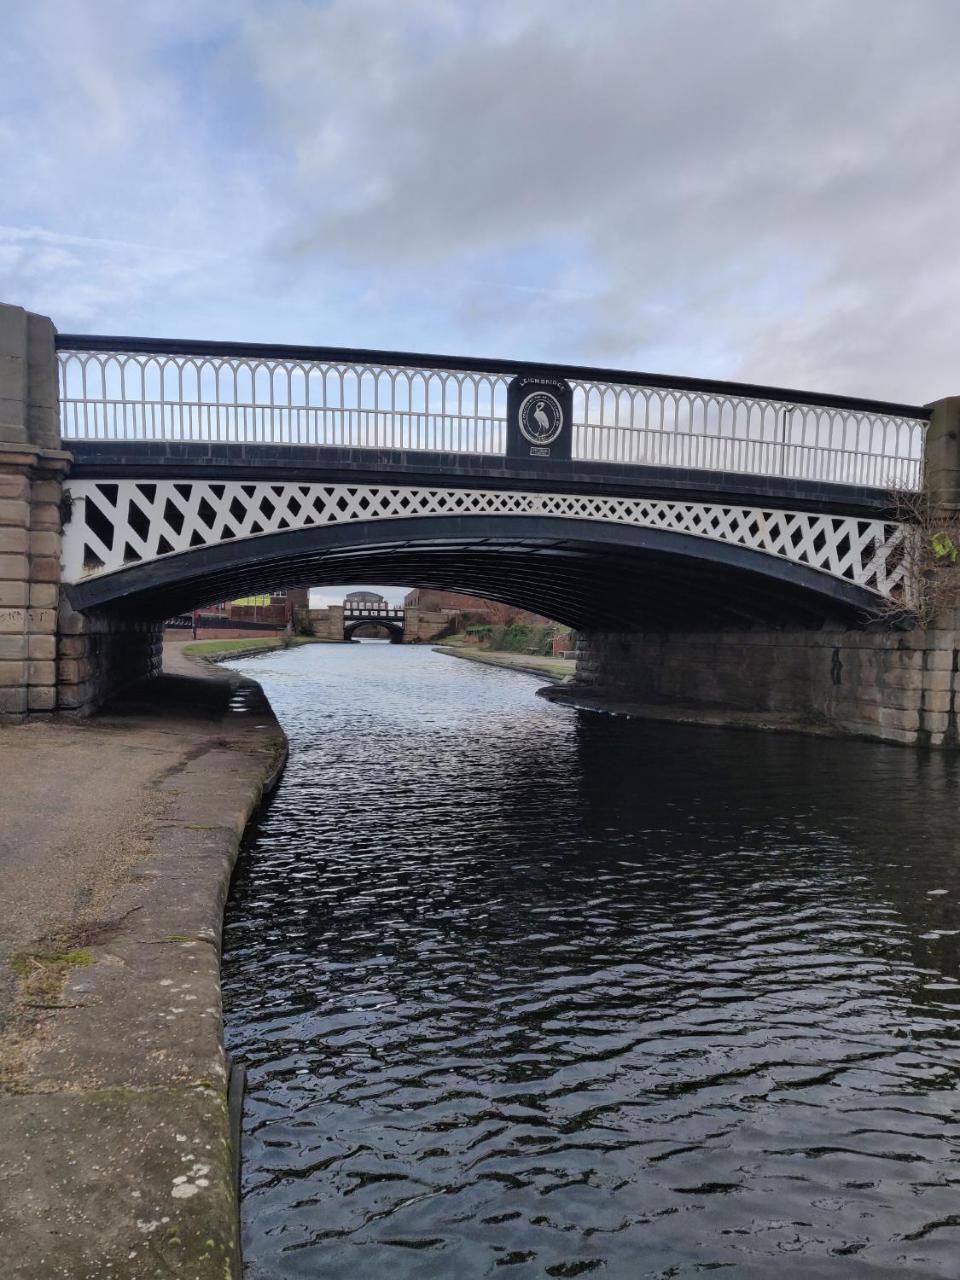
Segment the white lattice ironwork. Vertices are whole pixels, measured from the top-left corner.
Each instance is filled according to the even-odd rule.
[[[336,525],[441,516],[493,516],[502,519],[507,534],[511,516],[533,516],[662,530],[738,546],[795,563],[890,598],[903,583],[902,528],[881,520],[750,507],[647,499],[453,488],[350,484],[131,480],[67,482],[73,511],[64,536],[64,579],[74,584],[168,556],[185,555],[193,550],[281,532]]]
[[[60,349],[61,430],[64,440],[193,441],[415,450],[502,456],[506,450],[508,372],[491,367],[483,372],[391,363],[385,354],[378,362],[237,355]],[[806,404],[784,396],[718,391],[705,384],[696,389],[585,380],[570,374],[573,397],[573,458],[610,464],[682,467],[893,489],[921,488],[925,418],[826,403]]]

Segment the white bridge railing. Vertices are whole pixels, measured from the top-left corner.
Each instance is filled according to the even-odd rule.
[[[507,437],[507,388],[514,374],[535,366],[397,354],[60,336],[59,346],[62,437],[66,440],[186,441],[286,446],[307,445],[503,456]],[[572,458],[621,466],[677,467],[891,489],[917,489],[921,487],[927,412],[920,408],[844,398],[828,399],[764,388],[549,366],[550,375],[568,380],[573,392]]]
[[[392,606],[386,603],[382,604],[358,604],[345,600],[343,604],[345,621],[362,620],[377,621],[382,619],[403,621],[405,612],[402,606]]]

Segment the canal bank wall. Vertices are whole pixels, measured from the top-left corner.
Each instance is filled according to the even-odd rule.
[[[615,711],[646,719],[747,728],[786,730],[837,736],[854,736],[911,746],[949,748],[960,746],[960,626],[898,631],[879,625],[858,630],[827,626],[819,630],[739,630],[656,633],[580,633],[575,681],[561,688],[542,691],[549,700],[596,710]]]
[[[326,643],[315,639],[284,634],[275,638],[226,641],[222,638],[214,640],[188,640],[175,646],[168,643],[166,652],[180,655],[178,661],[212,664],[228,663],[232,660],[244,659],[310,644]]]
[[[220,997],[221,917],[243,832],[283,770],[287,741],[258,684],[238,674],[185,660],[179,646],[166,651],[164,673],[86,722],[20,725],[0,732],[0,775],[4,780],[3,869],[7,917],[0,954],[5,981],[0,987],[0,1272],[27,1280],[153,1280],[158,1276],[238,1280],[241,1273],[235,1169]]]
[[[522,673],[536,675],[558,684],[572,677],[576,669],[575,661],[535,655],[522,655],[514,653],[479,650],[473,647],[450,645],[433,646],[434,652]]]

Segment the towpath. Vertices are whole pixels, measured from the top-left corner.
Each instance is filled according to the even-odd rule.
[[[0,1273],[33,1280],[127,1277],[237,1275],[236,1232],[219,996],[219,953],[222,907],[242,830],[282,763],[286,741],[258,685],[237,675],[188,663],[176,649],[165,655],[165,675],[87,721],[32,723],[0,731],[0,882],[3,886],[0,960]]]

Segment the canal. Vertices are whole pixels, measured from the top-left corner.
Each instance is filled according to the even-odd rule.
[[[228,1049],[247,1065],[242,1181],[245,1259],[252,1280],[295,1277],[472,1280],[481,1277],[692,1277],[717,1269],[736,1277],[957,1277],[960,1252],[959,765],[949,758],[867,743],[654,725],[551,706],[533,695],[539,680],[409,647],[366,643],[298,648],[236,664],[261,682],[291,741],[291,759],[275,798],[246,842],[228,904],[224,967]]]

